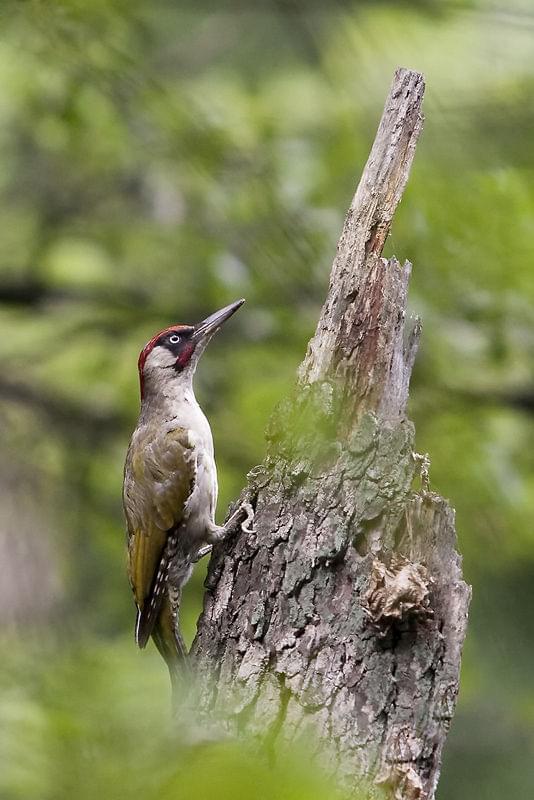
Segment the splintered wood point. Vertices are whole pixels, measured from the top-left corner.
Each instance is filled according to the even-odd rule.
[[[388,415],[402,415],[407,398],[408,382],[417,342],[418,327],[407,352],[404,347],[404,319],[411,266],[407,261],[402,268],[396,259],[385,260],[381,256],[394,214],[406,184],[423,123],[422,108],[424,82],[422,74],[400,68],[396,73],[371,152],[347,215],[332,268],[328,293],[318,324],[298,376],[302,383],[330,380],[342,381],[352,393],[360,408],[374,409]]]

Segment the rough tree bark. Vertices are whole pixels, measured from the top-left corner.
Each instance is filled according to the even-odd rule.
[[[293,395],[278,407],[269,426],[266,461],[250,473],[243,496],[256,507],[255,533],[241,534],[216,549],[210,563],[205,601],[193,649],[202,686],[200,709],[211,715],[220,709],[230,732],[257,736],[273,751],[289,738],[312,731],[322,761],[344,785],[356,790],[359,774],[394,798],[433,798],[443,745],[455,705],[470,591],[462,579],[451,507],[429,488],[426,459],[416,455],[413,424],[405,417],[409,380],[421,329],[417,320],[405,331],[406,295],[411,266],[380,256],[406,182],[422,123],[423,77],[403,68],[396,73],[367,165],[348,213],[333,264],[328,294],[316,331],[301,366]]]

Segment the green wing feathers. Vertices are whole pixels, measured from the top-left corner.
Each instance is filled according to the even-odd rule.
[[[126,460],[123,499],[128,531],[128,572],[136,603],[141,614],[145,605],[150,599],[169,534],[179,526],[183,518],[185,505],[195,485],[196,469],[193,450],[186,431],[182,428],[175,428],[154,434],[151,430],[140,428],[131,440]]]

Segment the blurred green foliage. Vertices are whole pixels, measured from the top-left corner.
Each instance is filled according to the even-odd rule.
[[[32,800],[90,799],[98,797],[120,800],[139,796],[151,800],[186,800],[216,796],[222,800],[342,800],[329,781],[312,768],[302,745],[279,759],[274,769],[260,751],[242,742],[209,740],[204,733],[196,745],[185,745],[183,735],[190,737],[194,719],[180,719],[177,730],[169,713],[166,678],[162,670],[148,668],[141,658],[131,663],[127,649],[130,643],[90,641],[56,650],[31,647],[26,641],[24,648],[10,647],[0,676],[1,706],[0,756],[4,765],[1,782],[2,797]],[[42,664],[43,656],[50,656],[54,665]],[[14,687],[24,683],[24,696]]]
[[[221,797],[331,797],[294,762],[269,776],[254,758],[246,766],[233,749],[184,763],[166,731],[167,691],[165,669],[154,652],[136,653],[132,642],[133,608],[125,576],[120,491],[124,450],[138,410],[136,355],[152,332],[170,323],[196,320],[240,295],[248,303],[206,354],[196,385],[214,431],[221,484],[220,515],[239,491],[247,470],[263,457],[263,432],[272,407],[289,389],[324,298],[337,235],[373,137],[394,68],[400,64],[426,72],[426,123],[408,188],[385,250],[414,262],[410,304],[425,326],[410,399],[419,448],[432,454],[431,484],[454,502],[466,575],[475,586],[459,707],[448,745],[438,798],[528,796],[534,784],[534,690],[532,685],[534,588],[534,275],[533,8],[528,1],[334,2],[327,8],[294,0],[255,5],[127,0],[19,0],[0,8],[0,227],[0,420],[3,454],[0,470],[0,539],[3,660],[0,672],[0,796],[10,798],[81,796],[205,797],[213,789]],[[188,589],[183,617],[191,638],[201,601],[201,569]]]

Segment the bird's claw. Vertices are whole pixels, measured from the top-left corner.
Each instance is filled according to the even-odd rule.
[[[198,556],[195,560],[210,552],[211,545],[217,544],[225,540],[227,536],[239,526],[242,532],[246,534],[252,534],[256,532],[255,528],[252,525],[255,514],[253,507],[249,502],[244,502],[239,507],[230,517],[226,522],[224,526],[214,526],[209,532],[209,538],[210,544],[198,551]],[[239,519],[243,517],[244,514],[245,518],[239,523]]]
[[[221,534],[219,540],[223,538],[231,531],[237,527],[239,518],[246,517],[238,524],[244,534],[250,534],[256,532],[252,525],[255,514],[253,507],[249,502],[244,502],[239,507],[229,518],[222,529],[220,529]]]
[[[246,518],[241,522],[240,526],[243,533],[248,534],[252,534],[257,532],[253,525],[255,514],[254,510],[252,506],[249,502],[244,502],[237,511],[246,513]]]

